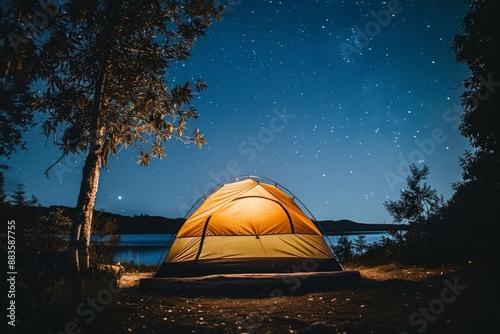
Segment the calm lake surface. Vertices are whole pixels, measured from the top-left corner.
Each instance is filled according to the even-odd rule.
[[[161,258],[163,259],[172,243],[175,238],[175,236],[171,234],[122,234],[118,250],[114,260],[124,262],[132,261],[136,264],[157,265]],[[354,232],[344,232],[352,242],[358,235],[364,235],[366,236],[365,240],[368,244],[379,241],[381,237],[388,234],[387,232],[358,231]],[[329,246],[331,244],[335,245],[340,235],[325,235],[325,240]]]

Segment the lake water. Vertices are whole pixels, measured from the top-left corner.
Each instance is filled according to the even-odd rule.
[[[122,234],[120,242],[115,258],[116,261],[126,262],[131,261],[137,264],[157,265],[161,258],[162,260],[174,240],[174,235],[170,234]],[[385,232],[374,232],[370,231],[358,232],[344,232],[352,242],[358,235],[364,235],[366,236],[365,240],[368,244],[380,241],[381,237],[388,234]],[[340,235],[325,235],[325,240],[328,245],[335,245]]]

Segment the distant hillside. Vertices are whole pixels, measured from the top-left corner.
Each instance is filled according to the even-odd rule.
[[[183,217],[175,219],[157,216],[140,215],[138,216],[124,216],[105,212],[101,214],[102,219],[110,218],[114,218],[118,225],[118,234],[172,234],[176,233],[184,221]],[[338,233],[350,231],[380,231],[403,230],[407,227],[405,225],[385,224],[373,224],[359,223],[345,219],[336,221],[332,220],[318,221],[325,233]]]
[[[127,216],[105,212],[101,214],[102,219],[113,218],[115,219],[118,226],[117,234],[172,234],[176,233],[184,221],[184,218],[169,218],[158,216],[141,215]]]
[[[401,230],[405,230],[407,226],[406,225],[388,224],[374,224],[358,223],[347,219],[337,220],[338,221],[330,220],[318,221],[318,223],[323,229],[327,233],[340,233],[350,231],[384,231]]]
[[[118,227],[117,234],[171,234],[176,233],[185,219],[179,218],[175,219],[157,216],[142,215],[128,216],[106,212],[100,212],[99,220],[114,219]],[[76,213],[75,208],[64,206],[52,206],[48,207],[32,206],[20,206],[2,205],[0,211],[0,216],[5,216],[5,220],[8,219],[16,220],[21,226],[27,226],[36,221],[38,217],[47,215],[56,208],[62,208],[66,217],[73,218]]]
[[[99,220],[114,219],[118,227],[117,234],[175,234],[185,220],[182,218],[169,218],[158,216],[141,215],[127,216],[106,212],[101,212]],[[406,225],[386,224],[374,224],[358,223],[347,219],[337,220],[338,221],[330,220],[317,221],[327,234],[355,231],[381,231],[402,230],[406,229]],[[39,207],[30,207],[2,206],[2,216],[4,212],[9,219],[19,219],[23,220],[28,219],[33,220],[29,216],[34,217],[48,214],[52,210],[57,207],[63,209],[66,216],[71,218],[75,216],[75,208],[63,206]]]
[[[140,215],[138,216],[125,216],[109,213],[104,213],[101,215],[102,219],[110,218],[114,218],[118,225],[118,234],[171,234],[176,233],[184,221],[183,217],[175,219],[157,216]],[[332,220],[318,221],[325,233],[339,233],[351,231],[381,231],[402,230],[406,229],[406,225],[386,224],[373,224],[359,223],[345,219],[336,221]]]

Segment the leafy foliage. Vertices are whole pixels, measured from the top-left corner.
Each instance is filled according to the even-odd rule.
[[[356,254],[358,255],[362,255],[367,248],[366,236],[364,235],[359,234],[356,238],[353,243],[353,247]]]
[[[24,206],[28,204],[26,197],[25,185],[23,184],[17,184],[17,188],[13,193],[11,197],[12,199],[12,204],[15,205],[20,206]]]
[[[17,1],[9,1],[8,6],[5,11],[0,8],[0,16],[2,20],[0,26],[0,101],[3,101],[0,105],[0,156],[9,157],[19,148],[26,149],[26,144],[22,137],[23,132],[27,131],[33,124],[33,113],[30,106],[31,102],[30,85],[33,79],[38,63],[36,57],[34,39],[23,37],[26,33],[18,22],[19,18],[26,17],[38,1],[28,0],[21,3]],[[8,169],[8,165],[0,164],[0,169]]]
[[[500,36],[495,28],[500,12],[500,0],[470,1],[470,8],[462,22],[462,32],[455,36],[453,47],[458,62],[466,64],[472,75],[464,81],[465,90],[462,96],[464,111],[459,127],[462,135],[469,139],[474,149],[465,153],[461,160],[463,181],[454,184],[455,193],[442,212],[441,226],[443,238],[439,241],[448,245],[442,250],[451,257],[489,262],[498,253],[499,249],[495,234],[490,232],[496,228],[500,210],[500,176],[497,172],[500,168],[500,128],[498,127],[497,116],[500,104],[500,50],[495,46],[500,44]]]
[[[44,134],[53,136],[55,143],[61,146],[64,154],[86,151],[94,144],[99,146],[99,156],[103,165],[107,164],[109,155],[117,153],[123,148],[136,147],[140,153],[140,165],[150,164],[150,157],[165,157],[164,142],[173,138],[202,145],[205,141],[202,134],[196,129],[192,135],[185,135],[187,119],[197,117],[195,107],[185,107],[192,102],[194,95],[208,86],[201,78],[195,84],[195,93],[190,82],[168,88],[165,73],[173,62],[184,61],[189,55],[189,49],[220,14],[221,9],[216,7],[213,1],[196,0],[185,3],[176,1],[143,0],[137,1],[117,0],[104,1],[94,0],[90,1],[70,1],[65,7],[65,13],[59,13],[54,24],[46,27],[47,41],[41,45],[38,76],[47,87],[32,103],[33,108],[48,115],[43,125]],[[152,142],[152,146],[144,146],[148,142]]]
[[[436,235],[435,230],[435,225],[439,224],[440,212],[444,205],[444,201],[443,197],[438,195],[436,190],[431,188],[425,181],[429,173],[429,169],[426,165],[419,169],[414,163],[410,167],[410,175],[407,176],[407,189],[401,190],[401,198],[396,201],[388,201],[383,204],[389,213],[397,223],[408,223],[408,230],[404,233],[399,231],[391,232],[392,240],[386,240],[387,250],[391,252],[391,258],[400,261],[418,261],[425,258],[429,259],[429,253],[430,249],[435,250],[432,240],[434,240]]]
[[[456,58],[458,62],[466,64],[471,72],[471,76],[464,81],[465,90],[462,96],[462,104],[465,109],[460,126],[461,133],[469,140],[475,151],[468,151],[461,162],[464,168],[464,178],[466,182],[480,179],[496,182],[498,187],[499,178],[497,172],[500,165],[500,129],[497,125],[498,106],[500,105],[500,65],[498,61],[500,57],[500,50],[496,47],[500,42],[500,36],[495,28],[500,12],[500,1],[496,0],[489,1],[471,1],[470,8],[462,24],[462,33],[456,35],[452,47],[456,53]]]
[[[0,169],[0,205],[3,204],[5,204],[7,201],[7,196],[5,190],[5,177],[2,171]]]
[[[25,248],[27,249],[41,251],[53,251],[60,252],[68,250],[68,243],[67,236],[69,233],[70,227],[72,223],[71,219],[66,216],[63,209],[59,208],[55,208],[46,215],[41,216],[38,221],[30,226],[23,234],[25,238]]]
[[[407,189],[400,190],[401,199],[396,201],[385,201],[384,205],[389,213],[397,223],[409,222],[410,224],[415,223],[422,223],[430,216],[438,211],[442,206],[444,201],[442,196],[437,195],[437,191],[424,182],[422,185],[422,181],[427,179],[429,172],[429,168],[425,165],[421,170],[414,164],[409,166],[411,175],[407,176]]]
[[[347,235],[341,235],[338,239],[336,244],[333,248],[334,253],[337,257],[340,262],[342,263],[351,261],[353,257],[353,242],[348,239]]]

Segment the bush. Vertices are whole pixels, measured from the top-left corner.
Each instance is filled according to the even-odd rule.
[[[336,255],[338,260],[342,263],[351,262],[353,258],[353,246],[352,241],[350,241],[346,235],[341,235],[337,241],[337,245],[333,247],[334,254]]]

